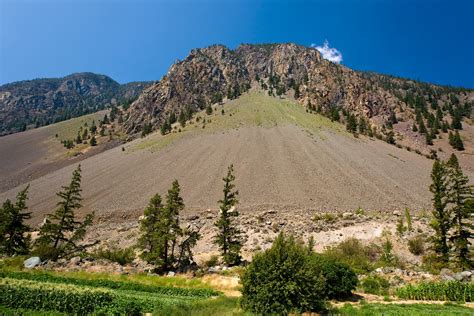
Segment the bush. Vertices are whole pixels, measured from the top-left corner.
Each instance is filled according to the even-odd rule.
[[[370,275],[361,282],[361,285],[365,293],[379,295],[386,295],[388,294],[388,290],[390,285],[388,281],[382,277],[377,275]]]
[[[325,254],[330,257],[336,260],[347,264],[357,272],[363,273],[372,271],[373,269],[372,263],[376,261],[379,255],[379,250],[373,247],[364,246],[358,239],[354,238],[349,238],[335,246],[330,248],[326,250]]]
[[[112,247],[108,248],[100,248],[96,250],[91,254],[94,258],[99,259],[105,259],[114,262],[118,263],[121,265],[132,263],[135,258],[135,253],[133,247],[125,248],[121,248]]]
[[[408,248],[411,253],[417,256],[424,254],[425,248],[425,244],[424,246],[425,241],[423,237],[419,235],[409,240],[408,241]]]
[[[396,295],[400,298],[404,299],[423,300],[434,300],[453,301],[472,302],[474,299],[474,283],[464,283],[457,281],[451,281],[447,282],[423,282],[416,285],[407,285],[396,290]]]
[[[271,248],[262,253],[256,254],[244,273],[241,280],[242,286],[242,305],[245,309],[257,314],[283,314],[320,311],[324,309],[324,290],[325,282],[321,271],[315,270],[315,266],[310,259],[310,254],[308,250],[295,240],[292,236],[286,237],[281,233],[274,242]]]
[[[217,255],[212,255],[209,259],[209,260],[205,262],[205,266],[209,268],[212,267],[216,266],[218,264],[219,258]]]
[[[355,289],[358,283],[358,279],[356,273],[347,265],[326,256],[318,254],[315,254],[311,257],[314,271],[321,271],[325,281],[325,289],[324,291],[327,298],[332,299],[337,299],[346,297],[351,295],[351,291]]]

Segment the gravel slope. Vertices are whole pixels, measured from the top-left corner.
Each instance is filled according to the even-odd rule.
[[[431,203],[428,188],[432,161],[414,153],[365,137],[355,138],[333,123],[318,116],[305,113],[301,107],[294,107],[286,101],[259,95],[248,95],[225,105],[225,115],[220,115],[220,109],[207,121],[205,130],[201,126],[202,122],[187,126],[182,132],[164,136],[154,134],[127,144],[124,152],[119,146],[81,161],[83,173],[83,212],[94,210],[99,214],[132,214],[137,217],[152,195],[158,192],[164,196],[173,179],[178,179],[182,187],[182,195],[190,213],[208,208],[215,209],[222,190],[222,179],[230,163],[235,164],[236,184],[240,192],[240,209],[250,211],[275,208],[280,209],[353,210],[359,207],[371,210],[385,210],[390,211],[407,207],[417,210],[429,207]],[[69,182],[75,163],[31,181],[29,206],[34,213],[34,223],[40,222],[46,213],[51,211],[57,201],[55,194],[61,186]],[[0,200],[13,197],[23,185],[0,194]],[[258,121],[250,114],[258,112]]]

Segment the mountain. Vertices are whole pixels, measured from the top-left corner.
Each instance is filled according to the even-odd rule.
[[[150,126],[154,129],[160,128],[170,116],[176,116],[183,112],[188,119],[194,112],[204,109],[207,105],[219,103],[222,99],[232,99],[256,85],[271,95],[285,95],[292,98],[312,112],[317,112],[349,125],[349,129],[354,132],[368,133],[372,136],[405,146],[416,149],[428,154],[434,149],[432,144],[441,131],[460,129],[463,118],[470,118],[474,100],[474,90],[441,86],[379,74],[356,71],[323,59],[320,53],[314,49],[290,43],[284,44],[242,45],[233,51],[222,45],[216,45],[205,48],[192,50],[185,59],[174,64],[162,79],[145,90],[131,106],[125,127],[129,134],[135,134]],[[451,126],[454,120],[455,126]]]
[[[11,83],[0,86],[0,136],[28,129],[28,128],[46,125],[100,110],[108,106],[135,99],[149,83],[145,82],[130,83],[121,85],[109,77],[92,73],[76,73],[62,78],[38,79]]]

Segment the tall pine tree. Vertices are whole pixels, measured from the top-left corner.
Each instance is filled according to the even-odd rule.
[[[432,238],[433,250],[441,261],[447,263],[449,258],[448,233],[451,225],[450,220],[451,222],[449,211],[447,208],[448,201],[448,183],[446,166],[443,162],[436,160],[433,165],[431,176],[432,180],[432,183],[429,188],[431,193],[433,194],[433,219],[430,225],[434,229],[435,234]]]
[[[473,186],[469,185],[469,181],[468,177],[464,175],[456,156],[452,154],[448,162],[450,186],[449,201],[452,206],[451,210],[452,218],[452,229],[453,231],[450,237],[450,241],[453,249],[453,258],[457,266],[463,268],[470,268],[473,264],[470,253],[471,238],[474,237],[473,232],[474,226],[471,221],[473,215],[473,211],[470,205],[466,205],[466,201],[474,198],[474,193]]]
[[[215,243],[219,246],[223,260],[228,265],[235,265],[239,264],[241,260],[240,251],[242,244],[240,236],[240,231],[232,220],[233,217],[237,217],[239,214],[234,208],[238,202],[237,198],[238,194],[237,190],[233,191],[235,187],[234,183],[235,179],[233,165],[229,165],[227,175],[223,180],[224,182],[224,187],[223,191],[224,195],[223,199],[218,201],[220,205],[220,215],[215,225],[218,229],[218,233],[215,238]]]
[[[67,186],[63,186],[61,191],[56,194],[61,199],[57,204],[57,208],[54,214],[48,214],[44,224],[40,230],[38,239],[36,241],[36,251],[42,258],[55,260],[61,257],[69,256],[95,244],[81,245],[79,244],[83,239],[86,233],[86,229],[92,224],[94,213],[87,214],[83,222],[76,220],[75,211],[81,207],[81,171],[80,164],[73,173],[71,183]]]
[[[14,205],[10,200],[6,200],[3,204],[3,206],[0,210],[0,252],[9,256],[17,254],[25,254],[29,252],[30,240],[30,235],[27,233],[30,231],[30,227],[23,222],[31,218],[31,212],[27,212],[26,199],[27,201],[27,193],[29,186],[28,186],[18,193],[16,198],[16,202]]]

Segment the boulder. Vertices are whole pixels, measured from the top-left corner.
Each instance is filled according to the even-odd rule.
[[[41,264],[41,259],[38,257],[31,257],[24,261],[24,267],[30,269],[35,267]]]
[[[72,258],[71,258],[69,262],[70,265],[78,265],[81,261],[81,257],[77,256],[76,256]]]
[[[353,213],[349,212],[344,212],[342,215],[343,219],[352,219],[353,217]]]
[[[394,210],[392,214],[396,216],[401,216],[401,212],[396,210],[395,212]]]
[[[176,273],[172,271],[169,271],[167,275],[169,277],[174,277]]]

